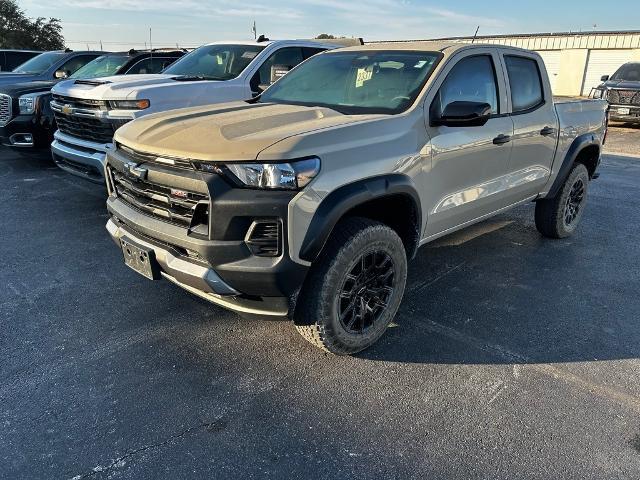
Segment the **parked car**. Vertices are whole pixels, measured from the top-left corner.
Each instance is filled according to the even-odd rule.
[[[303,60],[319,52],[336,47],[333,43],[305,40],[263,41],[252,42],[218,42],[203,46],[183,57],[160,74],[134,77],[107,77],[95,82],[67,81],[54,87],[52,106],[58,125],[52,145],[52,154],[55,161],[62,169],[95,182],[104,184],[104,153],[111,147],[114,131],[132,119],[154,113],[178,108],[247,99],[259,94],[264,88]]]
[[[604,82],[598,88],[594,90],[593,97],[606,99],[610,105],[610,119],[614,121],[618,121],[630,123],[640,123],[640,62],[632,62],[622,65],[610,78],[607,74],[600,79]]]
[[[42,53],[41,51],[10,49],[0,49],[0,74],[11,71],[15,68],[32,58]]]
[[[306,61],[253,100],[176,110],[136,119],[115,132],[115,148],[107,153],[108,231],[122,252],[126,264],[149,279],[165,278],[211,302],[239,312],[291,317],[300,333],[313,344],[334,354],[352,354],[368,347],[382,335],[398,310],[405,287],[408,262],[420,246],[520,204],[535,201],[535,224],[543,236],[561,239],[574,233],[584,213],[590,179],[595,178],[607,126],[603,100],[554,99],[542,59],[537,53],[507,46],[429,42],[366,45],[322,53]]]
[[[73,51],[68,49],[64,51],[54,51],[42,53],[32,58],[11,71],[0,74],[0,86],[5,85],[35,81],[47,81],[56,82],[68,77],[84,65],[107,52],[87,51]]]
[[[37,82],[29,82],[0,86],[0,105],[4,98],[4,104],[10,106],[10,111],[3,116],[0,112],[0,144],[21,149],[42,148],[50,148],[54,133],[57,127],[50,105],[51,97],[50,90],[58,81],[41,81]],[[161,49],[140,51],[132,50],[127,52],[111,53],[97,57],[77,70],[68,78],[80,81],[87,81],[104,76],[132,74],[158,73],[185,54],[184,50]]]

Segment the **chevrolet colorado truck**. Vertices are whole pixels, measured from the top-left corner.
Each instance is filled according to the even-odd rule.
[[[289,317],[306,340],[333,354],[352,354],[368,347],[384,333],[399,308],[407,278],[407,263],[423,244],[526,202],[535,202],[535,224],[543,236],[560,239],[574,233],[584,214],[590,180],[596,177],[607,126],[605,100],[553,99],[543,61],[537,53],[507,46],[430,42],[369,44],[322,53],[304,62],[256,98],[242,102],[177,110],[140,118],[119,129],[106,159],[108,231],[122,252],[125,264],[150,279],[166,278],[194,294],[237,312]]]
[[[105,154],[112,145],[114,131],[132,119],[153,113],[179,108],[248,99],[258,94],[267,86],[300,62],[317,53],[337,46],[330,43],[307,40],[289,40],[271,41],[262,38],[251,42],[219,42],[203,46],[184,56],[160,74],[132,77],[112,76],[93,81],[67,81],[52,89],[53,99],[51,103],[58,125],[51,148],[54,161],[66,171],[104,185],[103,175]]]
[[[615,121],[629,123],[640,123],[640,62],[632,62],[622,65],[612,76],[604,75],[601,79],[603,83],[595,89],[592,94],[592,98],[597,98],[606,99],[610,105],[610,111],[609,116],[610,120]]]
[[[6,116],[0,117],[0,144],[9,147],[21,149],[33,149],[50,148],[56,128],[55,118],[50,106],[51,96],[51,89],[58,81],[33,81],[7,85],[0,85],[0,105],[4,104],[8,106]],[[72,73],[68,78],[87,80],[106,76],[151,73],[158,73],[186,53],[182,50],[173,50],[161,49],[152,51],[148,50],[110,53],[96,58]]]

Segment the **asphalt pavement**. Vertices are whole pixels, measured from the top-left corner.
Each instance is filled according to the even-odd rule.
[[[533,205],[524,206],[423,248],[410,266],[408,288],[395,325],[375,347],[355,357],[330,357],[305,342],[288,322],[245,319],[202,301],[166,281],[150,282],[127,268],[106,231],[105,190],[59,171],[46,157],[22,156],[0,149],[0,478],[7,479],[298,479],[639,479],[640,471],[640,159],[606,155],[599,180],[592,182],[584,220],[574,238],[553,241],[540,237],[533,224]]]

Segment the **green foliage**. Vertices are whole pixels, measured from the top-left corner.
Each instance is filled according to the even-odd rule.
[[[55,50],[64,48],[64,38],[62,34],[62,28],[59,19],[52,18],[46,19],[42,17],[30,20],[19,7],[16,0],[0,0],[0,48],[13,49]]]

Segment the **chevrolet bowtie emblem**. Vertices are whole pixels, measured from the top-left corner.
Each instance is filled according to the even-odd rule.
[[[72,106],[68,104],[64,104],[61,109],[64,114],[68,115],[72,114],[73,110]]]
[[[142,167],[135,163],[131,162],[130,162],[125,165],[125,167],[129,172],[131,174],[142,180],[146,179],[148,173],[148,169]]]

